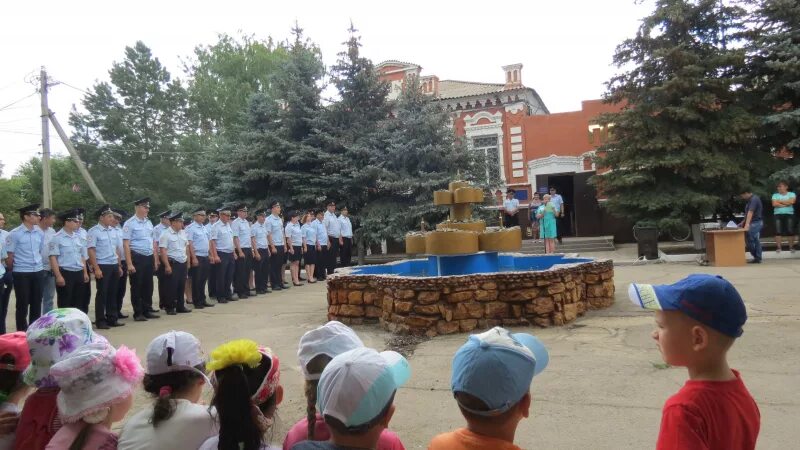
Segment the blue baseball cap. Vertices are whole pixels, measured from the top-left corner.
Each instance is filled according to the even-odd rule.
[[[718,275],[698,274],[693,274],[671,285],[631,284],[629,288],[629,297],[634,304],[642,308],[652,310],[679,311],[699,322],[712,328],[724,334],[735,338],[741,336],[743,332],[742,327],[748,319],[744,303],[740,295],[731,283]]]
[[[461,392],[474,396],[486,404],[489,411],[478,411],[459,404],[461,408],[473,414],[483,416],[495,416],[506,412],[520,401],[529,390],[533,378],[545,369],[549,361],[549,354],[543,343],[533,335],[521,333],[513,334],[501,327],[496,327],[483,333],[470,336],[467,341],[455,354],[452,366],[451,388],[454,394]]]

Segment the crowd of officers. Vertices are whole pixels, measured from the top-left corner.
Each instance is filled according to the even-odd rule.
[[[153,304],[154,276],[157,280],[159,307],[169,315],[192,312],[187,305],[190,301],[196,310],[308,283],[315,283],[333,273],[339,260],[344,267],[351,264],[354,231],[345,206],[337,217],[335,202],[329,202],[324,210],[282,214],[280,203],[274,202],[250,216],[247,205],[237,204],[209,210],[197,208],[188,219],[182,212],[168,211],[159,214],[160,223],[154,226],[148,217],[151,199],[143,198],[134,202],[134,214],[129,217],[126,211],[105,205],[95,212],[98,223],[87,231],[83,226],[85,209],[75,208],[57,214],[36,204],[19,209],[22,224],[10,232],[0,229],[0,302],[0,334],[6,333],[5,324],[12,285],[16,300],[16,329],[22,332],[44,312],[52,310],[54,295],[59,308],[74,307],[88,313],[91,299],[91,277],[95,280],[95,326],[100,329],[124,326],[123,301],[129,281],[134,321],[160,318]],[[287,265],[291,276],[290,284],[284,279]],[[62,227],[57,233],[53,227],[57,220]],[[305,266],[306,277],[302,278],[301,263]]]

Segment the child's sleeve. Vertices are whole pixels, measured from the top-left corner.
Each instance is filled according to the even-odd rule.
[[[677,404],[665,407],[662,417],[656,450],[681,450],[685,449],[700,450],[705,450],[709,449],[705,424],[701,418],[684,405]]]

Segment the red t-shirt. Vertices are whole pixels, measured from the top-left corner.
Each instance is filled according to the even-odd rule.
[[[656,450],[694,450],[698,449],[743,450],[751,450],[755,448],[760,426],[760,413],[756,403],[741,380],[739,372],[734,370],[735,380],[727,381],[689,381],[674,395],[668,399],[663,408],[661,425]]]
[[[25,400],[16,431],[15,450],[44,450],[51,439],[62,426],[58,415],[57,402],[58,388],[39,388]]]

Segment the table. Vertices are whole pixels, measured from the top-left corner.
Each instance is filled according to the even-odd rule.
[[[724,230],[712,230],[704,231],[706,247],[706,257],[710,265],[722,267],[743,266],[746,264],[745,251],[745,231],[742,229],[728,229]]]

